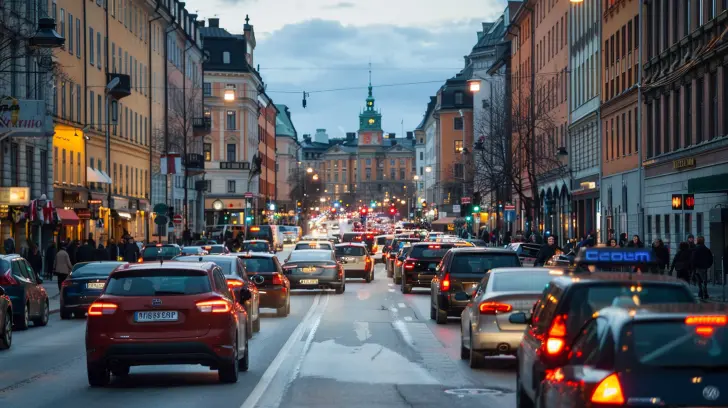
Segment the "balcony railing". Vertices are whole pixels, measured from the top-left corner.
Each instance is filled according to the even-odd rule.
[[[185,167],[189,170],[200,169],[204,169],[204,158],[202,154],[192,153],[188,153],[184,162]]]
[[[192,122],[193,132],[195,136],[203,136],[209,134],[211,130],[211,118],[207,117],[201,117],[197,118],[193,118]]]
[[[220,162],[220,169],[223,170],[250,170],[250,162],[244,161],[246,162]]]

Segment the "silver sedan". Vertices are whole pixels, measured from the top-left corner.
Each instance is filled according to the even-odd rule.
[[[555,277],[562,274],[562,270],[557,269],[525,267],[527,268],[498,268],[488,271],[473,292],[472,300],[461,314],[461,358],[469,361],[470,367],[475,368],[485,366],[485,356],[514,355],[522,339],[526,325],[509,323],[510,313],[523,312],[530,314],[533,306],[541,296],[546,285]]]
[[[341,244],[337,244],[335,249],[336,257],[343,265],[347,278],[359,278],[363,279],[368,283],[374,279],[373,269],[373,261],[364,244],[360,243],[345,243]]]

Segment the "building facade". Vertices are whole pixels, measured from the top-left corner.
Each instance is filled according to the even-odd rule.
[[[296,184],[297,170],[299,167],[299,154],[301,146],[298,140],[298,135],[295,127],[293,124],[289,108],[285,105],[277,104],[278,114],[276,120],[276,141],[277,145],[276,154],[275,180],[276,192],[275,200],[276,206],[276,210],[281,218],[289,223],[293,222],[292,217],[295,217],[295,212],[297,208],[296,202],[300,197],[294,197],[294,188]]]

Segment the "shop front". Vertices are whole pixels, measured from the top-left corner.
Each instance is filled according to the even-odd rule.
[[[572,200],[571,205],[573,234],[573,238],[579,239],[594,233],[595,243],[601,243],[601,212],[600,208],[601,204],[599,189],[599,176],[594,176],[574,181],[575,189],[571,192]]]
[[[54,205],[60,226],[59,235],[59,240],[71,241],[75,240],[84,241],[88,236],[89,231],[85,222],[80,219],[75,211],[83,210],[88,211],[88,191],[81,188],[74,189],[60,188],[56,187],[54,194]]]
[[[16,243],[16,248],[20,248],[28,236],[29,232],[26,227],[27,225],[27,207],[30,203],[30,189],[27,187],[0,187],[0,230],[2,234],[2,240],[12,237]]]
[[[242,198],[205,198],[205,224],[208,226],[214,226],[231,224],[234,225],[244,225],[246,221],[246,216],[253,216],[253,209],[249,199]]]
[[[147,230],[145,212],[140,209],[140,199],[112,196],[111,211],[109,223],[111,237],[116,241],[127,235],[131,236],[137,241],[143,241],[146,237]]]

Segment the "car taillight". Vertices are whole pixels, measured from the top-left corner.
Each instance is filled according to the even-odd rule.
[[[479,306],[479,310],[481,314],[488,314],[507,313],[512,310],[512,306],[508,304],[499,303],[495,302],[482,302]]]
[[[276,272],[277,273],[273,273],[272,278],[272,284],[275,285],[282,285],[283,283],[282,279],[280,274]]]
[[[700,336],[705,337],[711,337],[715,331],[715,327],[720,326],[726,326],[728,323],[728,316],[722,315],[705,315],[701,316],[688,316],[685,320],[685,325],[695,326],[695,333]]]
[[[13,277],[10,270],[8,270],[5,274],[1,275],[0,276],[0,286],[13,286],[18,285],[18,284],[17,280]]]
[[[293,265],[289,264],[290,265],[282,265],[283,269],[288,270],[296,269],[298,267],[297,265]]]
[[[196,305],[199,311],[205,313],[228,313],[231,309],[230,303],[228,301],[217,299],[218,300],[213,300],[196,302]]]
[[[405,260],[404,267],[404,269],[408,269],[409,270],[414,269],[415,265],[415,261],[413,260]]]
[[[366,258],[365,259],[366,264],[370,264],[372,261],[372,259],[368,257]]]
[[[621,405],[625,403],[619,379],[616,373],[613,373],[602,380],[596,388],[591,398],[591,402],[597,404]]]
[[[441,292],[445,292],[449,291],[451,284],[450,277],[449,273],[447,273],[440,282],[440,290]]]
[[[549,331],[545,346],[547,354],[554,356],[562,352],[565,346],[566,329],[565,320],[566,315],[557,315],[554,319],[550,328]]]
[[[109,315],[114,314],[118,307],[116,304],[104,302],[95,302],[91,304],[88,310],[88,316],[94,316]]]
[[[75,285],[76,282],[75,282],[71,280],[67,279],[63,281],[62,286],[63,287],[69,287]]]
[[[396,266],[398,267],[402,265],[403,263],[402,261],[398,260],[396,262]]]
[[[335,269],[339,266],[335,264],[333,265],[325,265],[321,266],[322,268],[327,269]]]
[[[378,245],[373,245],[372,252],[375,253],[377,252],[379,248]]]
[[[227,282],[228,287],[232,289],[234,288],[238,288],[244,286],[244,283],[238,280],[230,279],[228,279]]]
[[[141,257],[139,257],[137,261],[139,263],[143,263],[143,258]]]

